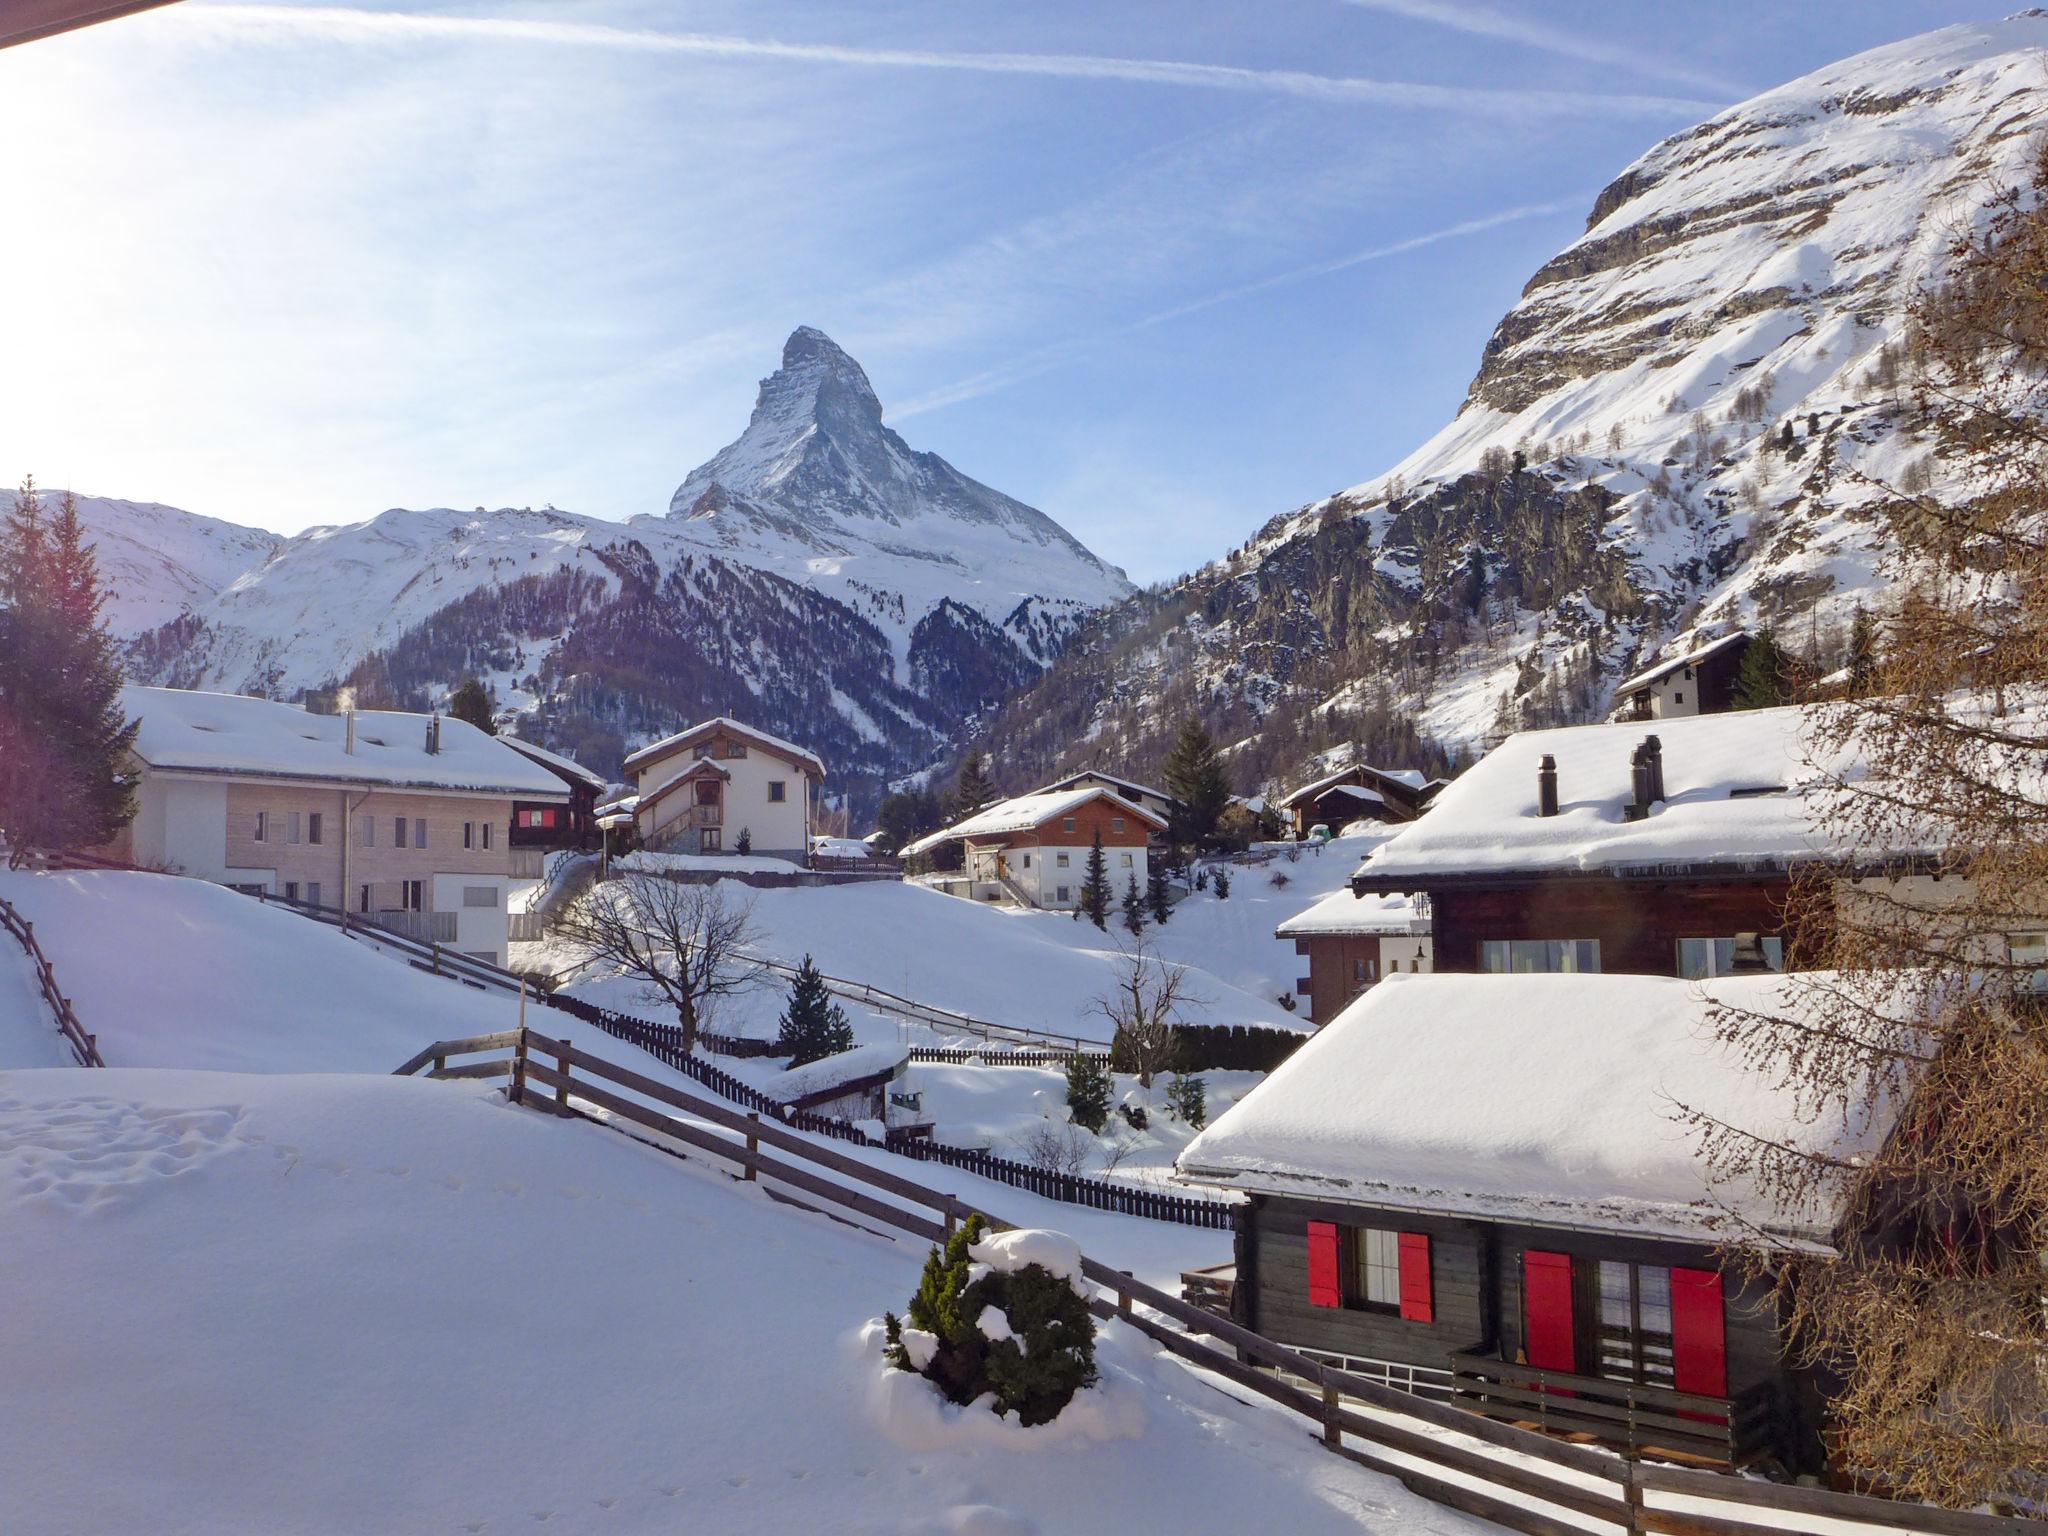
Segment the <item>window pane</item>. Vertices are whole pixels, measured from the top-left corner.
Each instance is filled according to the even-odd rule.
[[[1377,1305],[1398,1305],[1400,1300],[1398,1233],[1370,1228],[1358,1231],[1359,1296],[1366,1302]]]
[[[1483,940],[1480,947],[1481,971],[1491,973],[1505,973],[1508,969],[1508,942],[1499,940]]]
[[[1680,938],[1678,942],[1678,975],[1685,979],[1702,979],[1713,974],[1713,941],[1697,938]]]

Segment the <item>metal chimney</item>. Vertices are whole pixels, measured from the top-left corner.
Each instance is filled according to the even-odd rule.
[[[1649,795],[1651,802],[1662,802],[1667,798],[1664,781],[1663,761],[1660,737],[1653,734],[1645,738],[1643,745],[1650,778]]]
[[[1625,808],[1625,819],[1631,821],[1645,819],[1651,802],[1651,770],[1649,765],[1647,748],[1640,744],[1631,753],[1631,770],[1632,800]]]
[[[1547,753],[1541,757],[1538,770],[1539,817],[1555,817],[1559,810],[1557,769],[1554,756]]]
[[[346,754],[354,754],[356,744],[356,712],[352,705],[344,711],[345,727],[345,742],[344,749]]]
[[[428,755],[438,755],[440,748],[441,724],[439,715],[436,711],[429,719],[426,735],[426,751]]]

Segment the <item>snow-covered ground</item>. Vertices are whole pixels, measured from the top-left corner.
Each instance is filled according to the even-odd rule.
[[[1317,1447],[1299,1423],[1222,1396],[1125,1328],[1105,1327],[1098,1356],[1106,1383],[1076,1424],[1026,1433],[965,1415],[904,1413],[862,1328],[913,1291],[923,1249],[790,1207],[696,1159],[680,1163],[603,1129],[519,1111],[482,1086],[365,1076],[284,1076],[112,1069],[0,1072],[0,1423],[6,1529],[27,1536],[92,1536],[112,1530],[206,1533],[818,1531],[968,1536],[1134,1531],[1459,1532],[1483,1529]]]
[[[1107,1041],[1114,1031],[1095,1005],[1112,985],[1132,941],[1115,915],[1107,932],[1067,914],[1020,910],[947,896],[910,881],[756,891],[735,882],[724,887],[731,900],[752,902],[757,954],[794,965],[808,953],[825,973],[988,1021]],[[1168,962],[1189,967],[1192,998],[1183,1013],[1189,1023],[1250,1024],[1306,1029],[1306,1020],[1279,1005],[1301,970],[1291,942],[1274,938],[1275,926],[1340,888],[1381,835],[1348,837],[1258,866],[1234,866],[1227,900],[1208,890],[1187,893],[1164,926],[1148,924],[1141,941]],[[734,1034],[770,1036],[787,997],[779,981],[722,1005],[715,1027]],[[642,986],[619,978],[584,976],[572,982],[569,990],[594,1002],[637,1011],[648,1006]],[[560,974],[577,957],[556,943],[514,947],[516,965]],[[900,1025],[884,1016],[849,1007],[859,1039],[897,1038]]]

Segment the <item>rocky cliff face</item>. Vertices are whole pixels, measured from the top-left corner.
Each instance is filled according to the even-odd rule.
[[[1145,771],[1183,710],[1198,709],[1240,745],[1241,778],[1287,780],[1355,739],[1385,753],[1414,726],[1428,740],[1469,751],[1518,726],[1590,718],[1605,712],[1615,682],[1657,654],[1734,625],[1773,621],[1787,643],[1828,665],[1857,603],[1876,601],[1877,509],[1895,487],[1967,497],[1968,476],[1945,458],[1901,384],[1907,304],[1995,193],[2022,181],[2048,109],[2048,12],[1952,28],[1858,56],[1758,97],[1657,145],[1599,194],[1582,237],[1540,268],[1491,337],[1463,408],[1443,430],[1382,477],[1271,520],[1240,549],[1182,584],[1097,616],[1056,667],[997,720],[994,742],[1024,777],[1092,755]]]
[[[884,427],[881,405],[860,366],[823,333],[804,327],[791,336],[743,434],[685,480],[667,512],[617,524],[551,509],[404,510],[284,539],[166,509],[89,501],[86,518],[123,587],[146,595],[115,613],[136,676],[150,681],[290,696],[339,684],[422,703],[470,671],[485,675],[511,707],[539,715],[604,768],[628,745],[714,712],[733,713],[815,747],[865,802],[882,782],[943,758],[962,723],[1036,677],[1087,613],[1127,595],[1132,586],[1044,514],[978,483]],[[185,578],[174,549],[217,551],[202,577]]]

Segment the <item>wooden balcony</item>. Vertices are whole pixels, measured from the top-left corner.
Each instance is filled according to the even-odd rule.
[[[1778,1442],[1775,1390],[1766,1383],[1730,1399],[1700,1396],[1665,1387],[1542,1370],[1466,1352],[1452,1355],[1452,1403],[1465,1410],[1561,1436],[1592,1438],[1632,1455],[1648,1455],[1738,1469],[1773,1453]]]
[[[722,826],[722,804],[691,804],[673,824],[676,828],[714,828]]]
[[[402,910],[386,910],[367,915],[367,920],[377,926],[409,938],[424,942],[450,944],[456,941],[457,914],[453,912],[426,912]],[[357,920],[364,920],[360,914]]]

